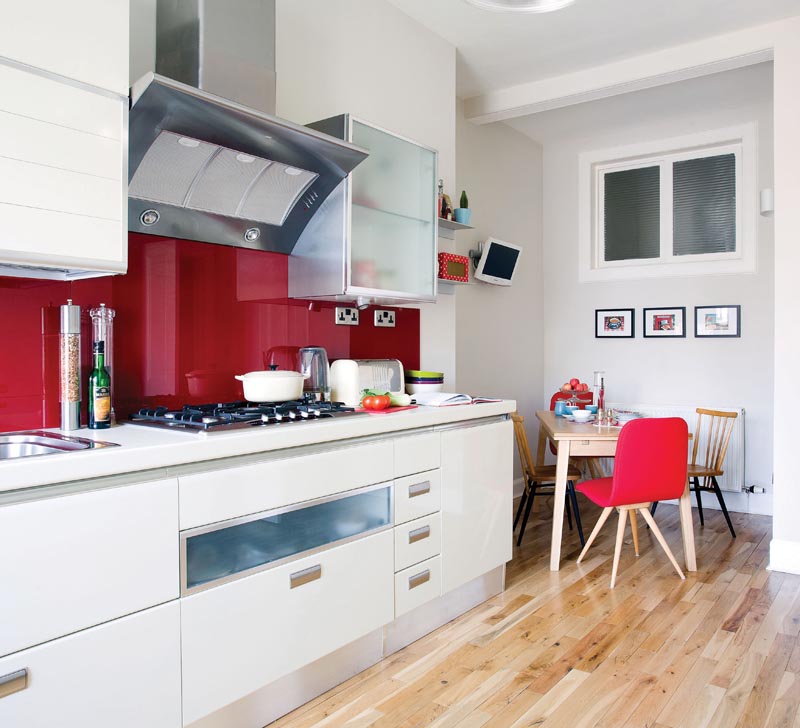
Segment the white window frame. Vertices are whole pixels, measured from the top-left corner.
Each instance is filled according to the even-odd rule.
[[[582,153],[579,158],[579,281],[599,281],[694,275],[709,275],[756,272],[757,126],[752,123],[744,125],[662,140]],[[678,161],[731,153],[735,154],[736,174],[736,252],[676,256],[672,255],[673,237],[672,207],[673,203],[672,164]],[[660,166],[660,257],[651,259],[615,261],[604,261],[604,207],[601,203],[605,173],[651,166]]]

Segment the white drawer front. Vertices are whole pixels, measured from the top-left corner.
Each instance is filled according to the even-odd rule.
[[[393,617],[392,590],[393,539],[391,529],[183,599],[181,599],[184,724],[188,724],[390,622]]]
[[[399,572],[395,576],[395,616],[398,617],[441,595],[441,557],[437,556]]]
[[[11,556],[0,559],[0,581],[4,597],[0,599],[0,656],[176,598],[179,584],[177,481],[165,480],[0,507],[0,553]]]
[[[0,659],[0,678],[27,670],[27,687],[0,698],[0,725],[9,728],[175,728],[181,726],[180,683],[180,617],[178,601],[127,617]]]
[[[340,448],[319,453],[181,477],[180,482],[180,526],[182,530],[285,506],[385,481],[392,479],[392,443],[388,441]]]
[[[437,513],[398,526],[394,528],[395,542],[395,571],[399,571],[439,554],[441,550],[441,515]]]
[[[440,434],[431,432],[422,434],[395,438],[394,443],[394,476],[399,477],[438,468],[440,464]]]
[[[439,469],[395,479],[395,524],[400,524],[439,511],[441,507],[441,478]]]

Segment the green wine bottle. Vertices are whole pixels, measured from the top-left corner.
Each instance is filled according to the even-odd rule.
[[[96,341],[93,345],[93,354],[94,360],[93,369],[89,377],[88,418],[88,428],[99,429],[109,428],[111,423],[111,383],[110,376],[105,366],[105,346],[104,341]]]

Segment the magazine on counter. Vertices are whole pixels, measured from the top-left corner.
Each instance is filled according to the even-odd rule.
[[[414,399],[418,405],[437,407],[497,402],[501,402],[503,399],[480,397],[471,397],[465,394],[438,392],[430,392],[428,393],[418,393],[414,395]]]

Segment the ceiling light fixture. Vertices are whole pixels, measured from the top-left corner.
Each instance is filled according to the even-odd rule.
[[[465,1],[482,9],[493,11],[504,12],[544,13],[559,10],[575,2],[575,0],[467,0]]]

